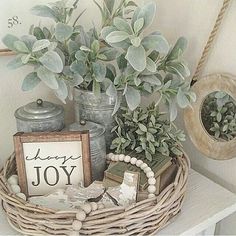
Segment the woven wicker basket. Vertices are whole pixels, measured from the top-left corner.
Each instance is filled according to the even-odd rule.
[[[127,208],[122,207],[108,208],[97,210],[90,213],[83,222],[82,229],[78,232],[73,231],[72,224],[76,218],[76,211],[57,211],[28,203],[15,195],[10,189],[7,180],[11,175],[16,173],[15,157],[13,154],[7,161],[5,166],[0,173],[0,196],[2,200],[3,209],[5,210],[8,221],[13,228],[19,232],[26,235],[107,235],[150,235],[154,234],[165,226],[166,226],[170,219],[179,213],[182,205],[186,189],[189,167],[189,159],[185,156],[178,158],[179,168],[174,182],[164,189],[159,195],[154,198],[145,200],[137,203]]]

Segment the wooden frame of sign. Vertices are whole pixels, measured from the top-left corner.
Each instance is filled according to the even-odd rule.
[[[214,92],[222,91],[228,94],[236,101],[236,77],[231,75],[225,74],[213,74],[204,77],[200,79],[196,82],[192,88],[192,91],[196,93],[197,99],[195,103],[191,104],[192,106],[185,109],[184,112],[184,116],[185,126],[189,135],[191,140],[198,150],[205,155],[210,158],[217,160],[224,160],[234,158],[236,157],[236,138],[229,141],[221,140],[216,139],[207,132],[202,122],[201,116],[202,106],[207,96]]]
[[[91,168],[90,149],[89,134],[88,130],[83,132],[68,132],[36,133],[18,133],[14,135],[14,142],[17,168],[19,179],[19,184],[23,193],[24,193],[28,196],[42,195],[59,188],[63,188],[70,185],[76,185],[82,182],[85,187],[91,184],[92,178]]]

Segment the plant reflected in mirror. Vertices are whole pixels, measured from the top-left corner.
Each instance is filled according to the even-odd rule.
[[[203,103],[201,114],[202,121],[203,125],[209,134],[213,136],[218,140],[223,141],[228,141],[234,139],[236,136],[236,101],[228,94],[222,91],[219,91],[209,94]]]

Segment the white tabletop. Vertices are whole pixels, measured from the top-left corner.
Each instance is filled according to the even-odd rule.
[[[236,195],[232,193],[191,169],[190,173],[187,193],[183,207],[181,213],[171,221],[174,221],[161,231],[160,231],[158,235],[196,235],[210,226],[218,222],[229,215],[236,211]],[[8,224],[1,207],[0,208],[0,235],[18,235]]]

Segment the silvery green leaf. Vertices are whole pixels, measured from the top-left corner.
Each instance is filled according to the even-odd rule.
[[[48,47],[49,52],[50,51],[54,51],[57,47],[57,43],[55,42],[51,42],[49,46]]]
[[[80,49],[80,50],[88,52],[91,52],[91,49],[85,46],[81,46]]]
[[[177,110],[176,102],[174,101],[172,101],[169,105],[170,120],[170,122],[172,122],[176,119],[178,111]]]
[[[43,40],[39,40],[34,43],[32,48],[32,52],[36,52],[46,48],[49,47],[50,43],[50,41],[46,39],[41,39]]]
[[[141,77],[140,76],[141,80],[146,82],[157,86],[161,86],[162,84],[160,80],[154,75],[149,75],[151,76],[142,76]]]
[[[16,49],[14,45],[15,42],[20,40],[19,39],[19,38],[13,35],[9,34],[7,34],[2,40],[2,41],[8,49],[15,51]]]
[[[106,38],[106,41],[109,43],[118,43],[122,41],[123,41],[129,37],[129,34],[123,31],[115,31],[111,32]]]
[[[38,77],[36,72],[31,72],[33,73],[28,74],[23,81],[22,86],[23,87],[21,87],[23,91],[28,91],[34,89],[41,81]]]
[[[184,37],[180,37],[177,41],[175,45],[171,51],[170,52],[168,56],[168,60],[175,60],[179,58],[181,56],[182,56],[183,53],[187,46],[187,41]]]
[[[131,42],[133,46],[138,47],[140,46],[141,40],[139,37],[135,37],[131,39]]]
[[[147,132],[147,130],[146,125],[145,127],[142,123],[138,123],[138,127],[139,127],[141,131],[146,132]]]
[[[113,96],[117,96],[117,91],[113,83],[110,83],[110,84],[107,89],[106,92],[107,95],[113,97]]]
[[[91,48],[93,52],[97,53],[98,52],[100,48],[100,44],[98,40],[94,40],[91,45]]]
[[[70,67],[71,71],[72,71],[77,74],[80,74],[81,76],[85,75],[86,71],[86,66],[84,62],[85,61],[76,61],[72,63]]]
[[[11,69],[16,69],[24,65],[21,59],[22,55],[22,54],[17,56],[7,64],[7,67]]]
[[[105,40],[108,35],[112,32],[118,30],[113,26],[106,26],[108,27],[104,27],[101,31],[101,35],[104,40]]]
[[[140,9],[140,10],[137,17],[138,19],[143,18],[144,20],[144,28],[146,28],[150,25],[151,25],[154,19],[156,11],[156,6],[155,2],[151,2],[146,4]]]
[[[86,61],[87,59],[87,54],[84,52],[80,50],[78,50],[75,55],[76,59],[79,61]]]
[[[107,59],[107,57],[103,54],[99,54],[98,53],[97,58],[103,61],[106,61]]]
[[[139,86],[141,83],[142,82],[140,78],[138,77],[134,77],[134,82],[136,86]]]
[[[187,66],[186,66],[180,62],[176,61],[170,61],[166,63],[166,71],[170,73],[176,74],[177,75],[181,78],[184,79],[189,76],[190,76],[190,71]]]
[[[74,86],[78,86],[79,85],[84,81],[83,77],[79,74],[75,74],[74,77]]]
[[[128,106],[131,111],[135,110],[140,104],[141,102],[141,96],[139,91],[130,86],[128,86],[127,91],[125,94],[126,101]]]
[[[145,50],[141,44],[139,47],[130,46],[128,49],[128,51],[125,58],[126,58],[132,67],[136,70],[141,72],[142,71],[146,68],[146,54]]]
[[[33,35],[38,39],[36,40],[45,39],[45,36],[41,28],[39,27],[35,27],[33,31]]]
[[[108,61],[112,61],[112,60],[116,59],[117,54],[117,50],[113,48],[102,48],[100,51],[100,53],[105,55],[106,56],[106,60]]]
[[[118,110],[119,110],[122,100],[121,96],[116,96],[116,100],[114,108],[112,115],[112,116],[115,115]]]
[[[50,30],[48,28],[44,27],[43,28],[43,32],[45,36],[46,39],[52,38],[50,37],[52,36]]]
[[[117,58],[117,63],[119,68],[122,72],[126,69],[124,68],[127,68],[127,59],[126,61],[125,56],[126,55],[122,54]]]
[[[197,97],[195,93],[191,91],[190,92],[189,90],[188,95],[190,98],[192,102],[196,102]]]
[[[37,75],[41,80],[42,81],[50,88],[55,90],[58,89],[58,83],[54,73],[49,70],[46,68],[42,66],[40,66],[37,71]]]
[[[70,40],[68,43],[68,50],[70,55],[74,53],[79,50],[80,46],[78,45],[79,44],[74,41]]]
[[[151,83],[144,83],[143,86],[144,90],[149,93],[151,94],[152,92],[152,88],[150,84]]]
[[[97,62],[93,62],[92,65],[93,71],[95,78],[95,79],[97,82],[101,82],[105,79],[106,73],[106,66],[104,64]]]
[[[157,65],[156,64],[151,58],[147,57],[147,68],[146,66],[147,70],[149,70],[150,72],[154,72],[152,73],[156,72],[157,68]]]
[[[57,51],[57,53],[60,57],[62,61],[63,65],[63,67],[64,67],[66,59],[64,54],[60,48],[56,48],[55,51],[56,53]]]
[[[168,52],[169,48],[169,44],[165,38],[161,35],[148,35],[142,40],[142,44],[146,50],[150,50],[151,49],[156,51],[160,53],[166,54]]]
[[[27,64],[29,62],[31,55],[32,54],[24,54],[21,58],[23,64]]]
[[[115,17],[113,21],[114,26],[120,31],[121,31],[125,32],[129,34],[133,34],[132,28],[131,27],[127,21],[126,20],[119,17]]]
[[[43,56],[39,58],[39,61],[49,70],[55,73],[61,73],[63,69],[63,63],[60,56],[56,52],[52,51],[47,51]]]
[[[63,69],[63,73],[66,77],[73,78],[74,74],[71,70],[70,67],[71,66],[65,66]]]
[[[55,31],[55,36],[58,41],[63,42],[70,38],[73,32],[73,27],[69,25],[68,25],[60,22],[56,24]]]
[[[57,23],[58,19],[58,18],[55,12],[49,7],[45,5],[38,5],[34,6],[31,10],[32,14],[43,17],[48,17],[54,19]]]
[[[15,41],[14,44],[15,49],[19,52],[25,53],[29,53],[29,50],[26,45],[23,41]]]
[[[190,103],[187,97],[183,92],[181,88],[179,88],[177,95],[177,102],[181,109],[182,108],[186,108]]]
[[[115,66],[111,64],[107,64],[106,67],[107,68],[106,73],[106,78],[109,78],[111,82],[112,81],[113,81],[116,75],[116,70]]]
[[[134,32],[137,34],[141,31],[144,25],[144,18],[140,18],[136,20],[134,24]]]
[[[33,45],[37,40],[35,36],[31,35],[25,35],[21,37],[21,39],[25,44],[30,51],[32,50]]]
[[[65,99],[67,98],[68,94],[68,89],[66,84],[64,80],[60,78],[60,79],[57,80],[58,84],[58,88],[55,92],[56,96],[64,103],[65,103]]]

